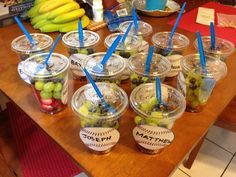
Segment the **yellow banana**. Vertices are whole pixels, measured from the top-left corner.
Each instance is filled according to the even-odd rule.
[[[44,13],[46,14],[43,14],[36,16],[35,17],[31,19],[31,24],[34,25],[38,22],[44,19],[47,19],[47,17],[49,13]]]
[[[49,0],[35,0],[34,3],[34,5],[36,5],[40,3],[48,1]]]
[[[47,24],[53,23],[52,22],[46,19],[45,19],[38,21],[33,27],[34,29],[38,29]]]
[[[70,2],[73,2],[73,0],[48,0],[50,1],[46,1],[41,7],[40,6],[39,13],[43,13],[41,14],[48,12],[49,12],[61,6]]]
[[[63,25],[59,28],[59,31],[65,33],[71,31],[78,30],[78,20],[75,20],[75,21],[68,23],[67,23]],[[87,27],[90,22],[89,18],[85,15],[79,20],[81,20],[82,26],[83,28]]]
[[[39,12],[38,11],[40,7],[41,7],[43,3],[38,3],[40,4],[35,5],[27,12],[27,16],[31,18],[35,17],[35,16],[39,15]]]
[[[61,24],[56,24],[50,23],[52,24],[47,24],[41,27],[40,26],[40,31],[45,33],[59,31],[59,30],[61,26]]]
[[[62,6],[57,8],[50,12],[50,13],[47,18],[50,20],[53,19],[59,15],[64,14],[66,13],[80,8],[80,5],[78,3],[74,2],[69,2],[71,3],[68,3]]]
[[[51,21],[54,23],[65,23],[70,22],[74,20],[78,19],[85,14],[85,10],[82,8],[76,10],[63,14],[62,14],[58,16]]]

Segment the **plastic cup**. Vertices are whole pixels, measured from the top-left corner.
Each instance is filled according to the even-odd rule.
[[[235,49],[235,47],[233,43],[227,40],[220,38],[216,37],[216,41],[215,45],[216,45],[215,49],[212,49],[211,46],[211,37],[209,36],[202,36],[203,49],[206,55],[212,56],[213,57],[222,61],[226,61],[227,57],[233,53]],[[198,43],[196,39],[194,42],[194,46],[197,50],[198,48]]]
[[[158,54],[153,53],[152,61],[150,65],[150,71],[149,73],[145,73],[146,63],[146,61],[148,53],[140,53],[136,54],[131,57],[130,58],[128,62],[129,69],[131,70],[130,81],[131,79],[131,89],[135,88],[136,87],[141,84],[146,83],[155,82],[156,77],[158,77],[163,81],[168,73],[169,73],[171,69],[171,65],[169,61],[164,57]]]
[[[180,61],[183,56],[183,54],[184,50],[188,47],[189,43],[189,39],[185,36],[181,34],[175,32],[173,37],[172,40],[172,47],[170,51],[168,52],[166,52],[167,48],[168,48],[169,38],[171,32],[161,32],[154,34],[152,37],[152,43],[154,44],[155,50],[154,49],[155,52],[164,56],[170,61],[171,65],[171,72],[166,76],[169,77],[173,77],[178,75],[178,73],[181,69],[180,65]]]
[[[141,39],[146,37],[150,35],[152,32],[152,27],[151,25],[147,23],[142,21],[138,21],[138,31],[136,35],[140,37]],[[119,26],[119,30],[121,33],[125,33],[128,27],[131,22],[133,23],[133,21],[126,21],[122,23]],[[133,24],[129,33],[129,35],[135,35],[135,29]]]
[[[227,67],[225,63],[210,56],[205,56],[206,58],[206,65],[207,73],[203,71],[200,62],[200,55],[198,54],[192,54],[184,57],[181,61],[182,72],[180,72],[177,78],[177,86],[178,90],[182,92],[182,93],[186,98],[187,108],[186,106],[186,111],[191,112],[201,112],[206,104],[217,81],[226,76],[227,72]]]
[[[139,52],[139,48],[141,44],[137,36],[134,36],[128,35],[124,43],[125,44],[122,44],[118,45],[116,49],[115,54],[119,55],[125,59],[128,59],[133,55]],[[117,36],[121,34],[123,38],[124,33],[114,33],[109,35],[108,35],[105,40],[105,45],[108,49],[112,44],[114,40],[115,40]],[[128,79],[130,75],[130,72],[127,63],[126,64],[127,66],[122,75],[122,78],[120,79],[124,80]],[[125,62],[128,62],[128,60],[125,60]]]
[[[81,87],[76,91],[72,97],[72,108],[74,112],[80,119],[80,126],[83,132],[90,132],[91,130],[94,132],[100,132],[101,135],[103,131],[108,132],[114,132],[114,130],[118,130],[119,126],[119,120],[125,111],[128,105],[128,99],[127,95],[124,90],[120,88],[114,84],[107,83],[103,83],[99,82],[101,83],[96,83],[105,100],[109,106],[115,109],[115,112],[112,113],[108,111],[102,102],[97,95],[94,89],[91,84],[87,84]],[[110,151],[113,146],[118,142],[118,138],[114,143],[113,141],[112,147],[108,146],[105,146],[105,144],[111,144],[111,142],[102,143],[105,147],[100,146],[94,147],[88,145],[94,144],[99,142],[95,140],[101,140],[101,136],[99,136],[99,133],[94,133],[92,137],[89,137],[90,143],[85,143],[86,146],[94,152],[102,153],[106,153]],[[113,139],[114,134],[108,134],[112,137],[109,139]],[[106,139],[105,134],[102,138]],[[85,141],[82,139],[83,143]]]
[[[96,33],[92,31],[87,30],[83,30],[84,37],[83,46],[81,46],[79,39],[78,31],[72,31],[65,34],[62,39],[63,43],[67,48],[69,55],[76,54],[78,53],[87,55],[95,53],[95,51],[94,47],[99,43],[100,39],[99,35]]]
[[[166,6],[167,0],[147,0],[146,3],[146,10],[164,10]]]
[[[12,50],[18,54],[19,58],[23,61],[30,57],[31,56],[36,54],[45,52],[49,52],[50,48],[51,48],[53,43],[53,39],[49,36],[45,34],[37,33],[33,33],[29,34],[31,35],[36,44],[34,45],[31,44],[28,39],[25,35],[20,36],[14,39],[11,44]]]
[[[145,125],[163,127],[169,129],[173,127],[175,120],[181,117],[185,110],[186,104],[184,96],[176,89],[165,84],[161,84],[162,95],[162,99],[163,105],[158,105],[158,102],[156,98],[156,83],[146,83],[148,84],[143,84],[135,88],[132,92],[130,96],[130,105],[137,115],[134,119],[136,125]],[[143,152],[154,154],[159,151],[152,151],[139,146]]]
[[[124,70],[126,67],[126,63],[124,59],[120,56],[115,54],[112,54],[111,56],[104,66],[104,70],[102,72],[98,72],[93,69],[95,65],[96,65],[100,64],[106,52],[102,52],[98,53],[95,53],[91,55],[90,54],[86,60],[83,60],[82,66],[86,68],[92,77],[95,82],[105,82],[116,83],[114,84],[120,85],[121,80],[121,76],[124,71]]]
[[[23,66],[23,72],[29,77],[34,94],[39,104],[41,111],[45,112],[49,114],[53,114],[62,110],[66,107],[68,98],[68,72],[69,62],[68,58],[60,54],[52,53],[47,65],[44,64],[46,58],[49,53],[41,53],[43,54],[38,54],[30,57],[24,61]]]

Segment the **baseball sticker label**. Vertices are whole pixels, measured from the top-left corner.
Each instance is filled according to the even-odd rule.
[[[116,129],[112,128],[104,128],[96,127],[92,127],[90,128],[84,128],[80,130],[80,137],[84,144],[89,148],[93,150],[101,152],[104,151],[108,150],[114,146],[118,141],[120,137],[120,135],[118,131]]]
[[[160,127],[145,125],[137,125],[133,130],[133,135],[136,142],[141,146],[146,149],[151,150],[156,150],[161,149],[171,144],[171,143],[174,139],[174,135],[172,131],[168,129]]]

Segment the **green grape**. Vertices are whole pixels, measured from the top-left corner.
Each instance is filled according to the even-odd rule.
[[[36,90],[40,90],[39,91],[43,90],[44,84],[44,82],[40,81],[36,81],[35,86]]]
[[[44,99],[48,99],[52,98],[52,92],[47,92],[43,90],[40,92],[40,96]]]
[[[54,88],[54,92],[58,92],[61,91],[63,86],[62,83],[59,82],[55,84]]]
[[[77,52],[81,54],[88,55],[88,50],[86,49],[78,49]]]
[[[53,97],[56,99],[61,99],[61,92],[60,91],[56,92],[54,90],[53,95]]]
[[[134,120],[137,125],[140,125],[143,120],[143,118],[139,116],[136,116]]]
[[[141,103],[140,108],[141,111],[146,112],[150,111],[151,108],[149,104],[147,103]]]
[[[43,90],[46,92],[52,92],[54,89],[55,84],[52,82],[48,82],[44,84]]]
[[[153,97],[151,98],[149,103],[150,107],[153,107],[158,104],[158,101],[156,97]]]
[[[89,111],[87,107],[84,105],[82,106],[78,109],[78,112],[85,115],[89,115]]]
[[[159,118],[163,118],[163,113],[159,111],[154,111],[151,113],[151,117]]]

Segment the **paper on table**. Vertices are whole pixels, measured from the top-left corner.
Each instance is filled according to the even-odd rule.
[[[199,7],[198,10],[198,12],[196,21],[197,23],[210,26],[210,22],[214,22],[214,14],[215,10],[214,9]]]
[[[236,28],[236,15],[229,15],[227,14],[217,13],[218,22],[218,26],[223,27],[229,27]]]

